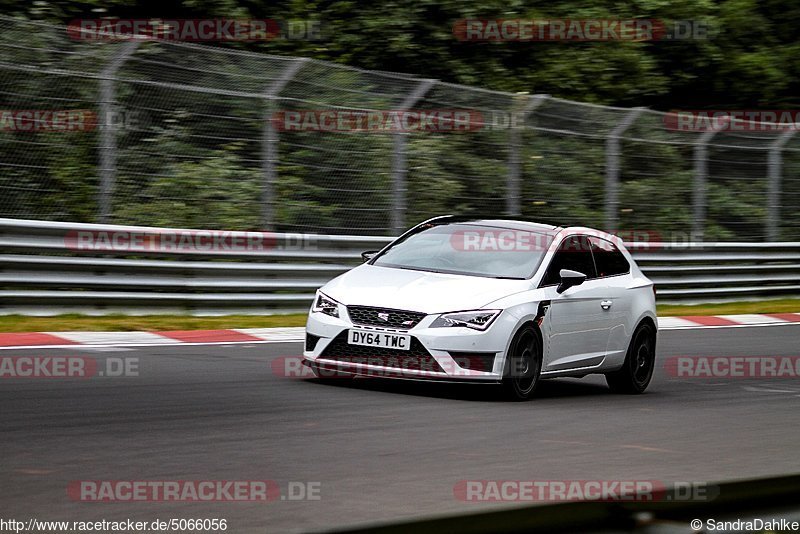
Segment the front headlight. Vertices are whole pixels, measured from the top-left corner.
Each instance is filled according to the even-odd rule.
[[[326,314],[335,317],[339,318],[338,302],[320,292],[318,292],[312,307],[312,311]]]
[[[456,312],[443,314],[433,321],[430,328],[441,327],[465,327],[480,330],[486,330],[501,312],[503,310],[475,310],[471,311]]]

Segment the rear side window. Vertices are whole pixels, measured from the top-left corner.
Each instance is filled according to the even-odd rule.
[[[599,277],[613,276],[628,273],[630,270],[630,266],[627,260],[620,250],[612,243],[604,239],[596,237],[589,237],[591,247]]]
[[[542,286],[557,284],[560,282],[560,269],[567,269],[580,272],[586,275],[588,280],[596,277],[595,267],[591,251],[591,246],[586,236],[570,236],[563,241],[554,255],[542,281]]]

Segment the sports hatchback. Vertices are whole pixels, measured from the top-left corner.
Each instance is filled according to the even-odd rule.
[[[612,391],[640,394],[649,386],[654,368],[657,326],[654,287],[616,236],[584,227],[558,227],[523,221],[445,216],[431,219],[412,228],[379,251],[364,252],[364,263],[325,284],[317,293],[307,319],[304,361],[320,378],[364,376],[428,380],[500,383],[511,399],[529,399],[541,379],[603,374]]]

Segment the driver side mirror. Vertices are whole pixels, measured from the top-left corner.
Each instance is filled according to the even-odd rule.
[[[561,294],[562,293],[571,287],[583,284],[586,279],[586,275],[577,271],[566,269],[561,269],[559,273],[561,281],[560,282],[556,289],[557,293]]]
[[[379,251],[372,250],[374,251],[366,251],[361,253],[361,256],[364,262],[366,262],[372,259]]]

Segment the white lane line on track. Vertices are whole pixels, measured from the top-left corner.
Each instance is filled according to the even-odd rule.
[[[81,345],[80,347],[82,351],[91,352],[125,352],[136,351],[135,346],[131,347],[115,346],[109,345],[97,346]]]
[[[620,445],[621,448],[633,449],[638,450],[645,452],[654,452],[671,453],[675,453],[678,451],[647,446],[637,445],[632,444],[628,445]]]
[[[746,391],[753,392],[776,393],[793,393],[791,394],[797,393],[797,390],[774,389],[761,387],[749,386],[745,386],[742,388]]]

